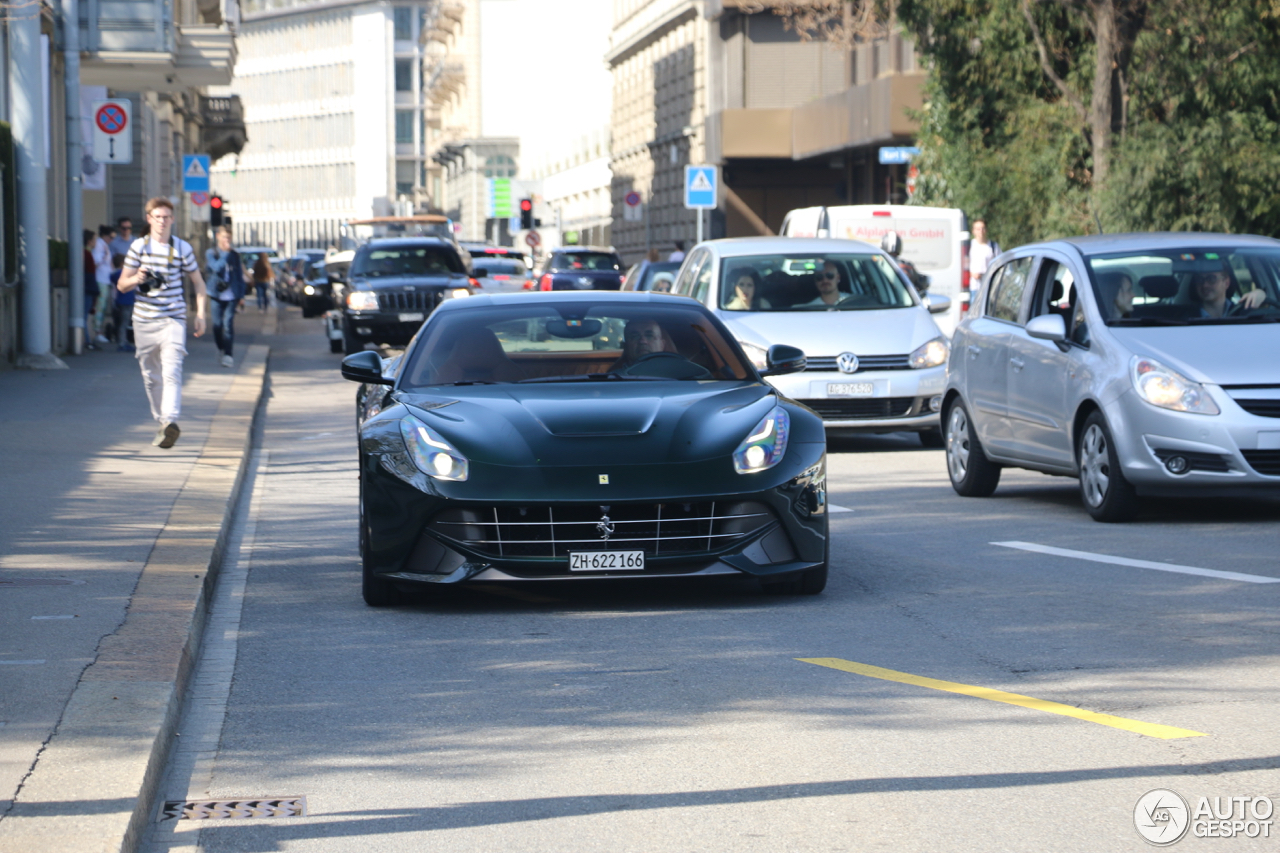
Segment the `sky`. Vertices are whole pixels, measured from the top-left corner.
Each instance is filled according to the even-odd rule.
[[[515,136],[521,138],[521,159],[532,158],[609,124],[611,112],[611,78],[603,57],[608,49],[613,4],[604,0],[481,0],[481,118],[483,136]]]

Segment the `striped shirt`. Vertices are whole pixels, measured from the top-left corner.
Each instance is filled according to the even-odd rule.
[[[148,237],[135,240],[130,247],[124,262],[126,268],[142,268],[155,271],[167,282],[163,288],[155,288],[147,295],[138,290],[133,317],[135,322],[168,318],[186,320],[186,308],[182,280],[182,272],[193,273],[198,269],[193,249],[190,244],[180,238],[172,237],[169,243],[157,243]]]

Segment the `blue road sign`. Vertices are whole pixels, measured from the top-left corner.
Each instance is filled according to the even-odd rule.
[[[183,155],[183,192],[210,192],[209,172],[210,164],[208,155]]]
[[[879,164],[902,164],[909,163],[915,156],[919,155],[920,151],[919,147],[881,147],[879,150]]]
[[[685,166],[684,205],[687,209],[712,209],[718,207],[718,167],[707,165]]]

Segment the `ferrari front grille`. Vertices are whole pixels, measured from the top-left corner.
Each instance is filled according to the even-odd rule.
[[[571,551],[620,550],[641,550],[651,557],[699,554],[720,551],[774,521],[775,516],[766,504],[752,501],[704,501],[633,504],[545,505],[503,506],[446,510],[431,521],[430,528],[445,539],[456,541],[495,559],[563,558]]]

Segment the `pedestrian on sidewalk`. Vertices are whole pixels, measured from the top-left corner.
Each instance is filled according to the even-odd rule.
[[[685,244],[683,240],[673,240],[675,250],[670,253],[668,257],[668,262],[681,262],[686,258],[685,248]]]
[[[112,254],[118,254],[122,256],[127,256],[129,248],[135,238],[133,232],[131,218],[127,216],[118,217],[115,238],[110,240],[109,245]]]
[[[206,251],[207,293],[210,303],[210,314],[215,343],[220,354],[220,362],[225,367],[233,367],[234,321],[237,307],[243,303],[246,290],[241,257],[232,247],[232,232],[229,226],[221,226],[216,235],[216,247]]]
[[[92,229],[83,229],[83,258],[82,263],[85,318],[85,349],[95,350],[99,347],[95,342],[99,331],[95,322],[97,302],[100,290],[96,277],[95,263],[92,251],[97,238]]]
[[[136,290],[125,293],[119,292],[118,283],[123,271],[125,255],[121,254],[113,254],[113,269],[111,280],[115,301],[117,326],[116,330],[117,352],[136,352],[135,347],[129,343],[128,333],[132,322],[132,316],[137,295]]]
[[[258,257],[253,267],[253,276],[258,306],[261,312],[266,312],[269,301],[269,290],[274,278],[274,272],[266,254],[262,253]]]
[[[147,201],[146,211],[149,233],[131,244],[117,288],[123,293],[137,290],[133,319],[136,352],[153,417],[160,425],[152,445],[164,448],[173,447],[180,434],[178,420],[180,415],[187,308],[183,291],[183,273],[188,273],[194,286],[195,310],[194,333],[197,338],[205,332],[207,303],[206,288],[190,244],[170,234],[175,220],[172,204],[167,198],[157,197]]]
[[[109,309],[113,303],[110,290],[111,252],[107,242],[114,233],[114,229],[106,225],[100,226],[91,251],[94,264],[94,274],[98,289],[94,310],[96,335],[93,341],[99,345],[109,344],[109,340],[105,334]]]
[[[986,222],[982,219],[974,219],[971,228],[970,265],[970,288],[976,290],[987,270],[991,261],[1002,252],[998,243],[989,239]]]

